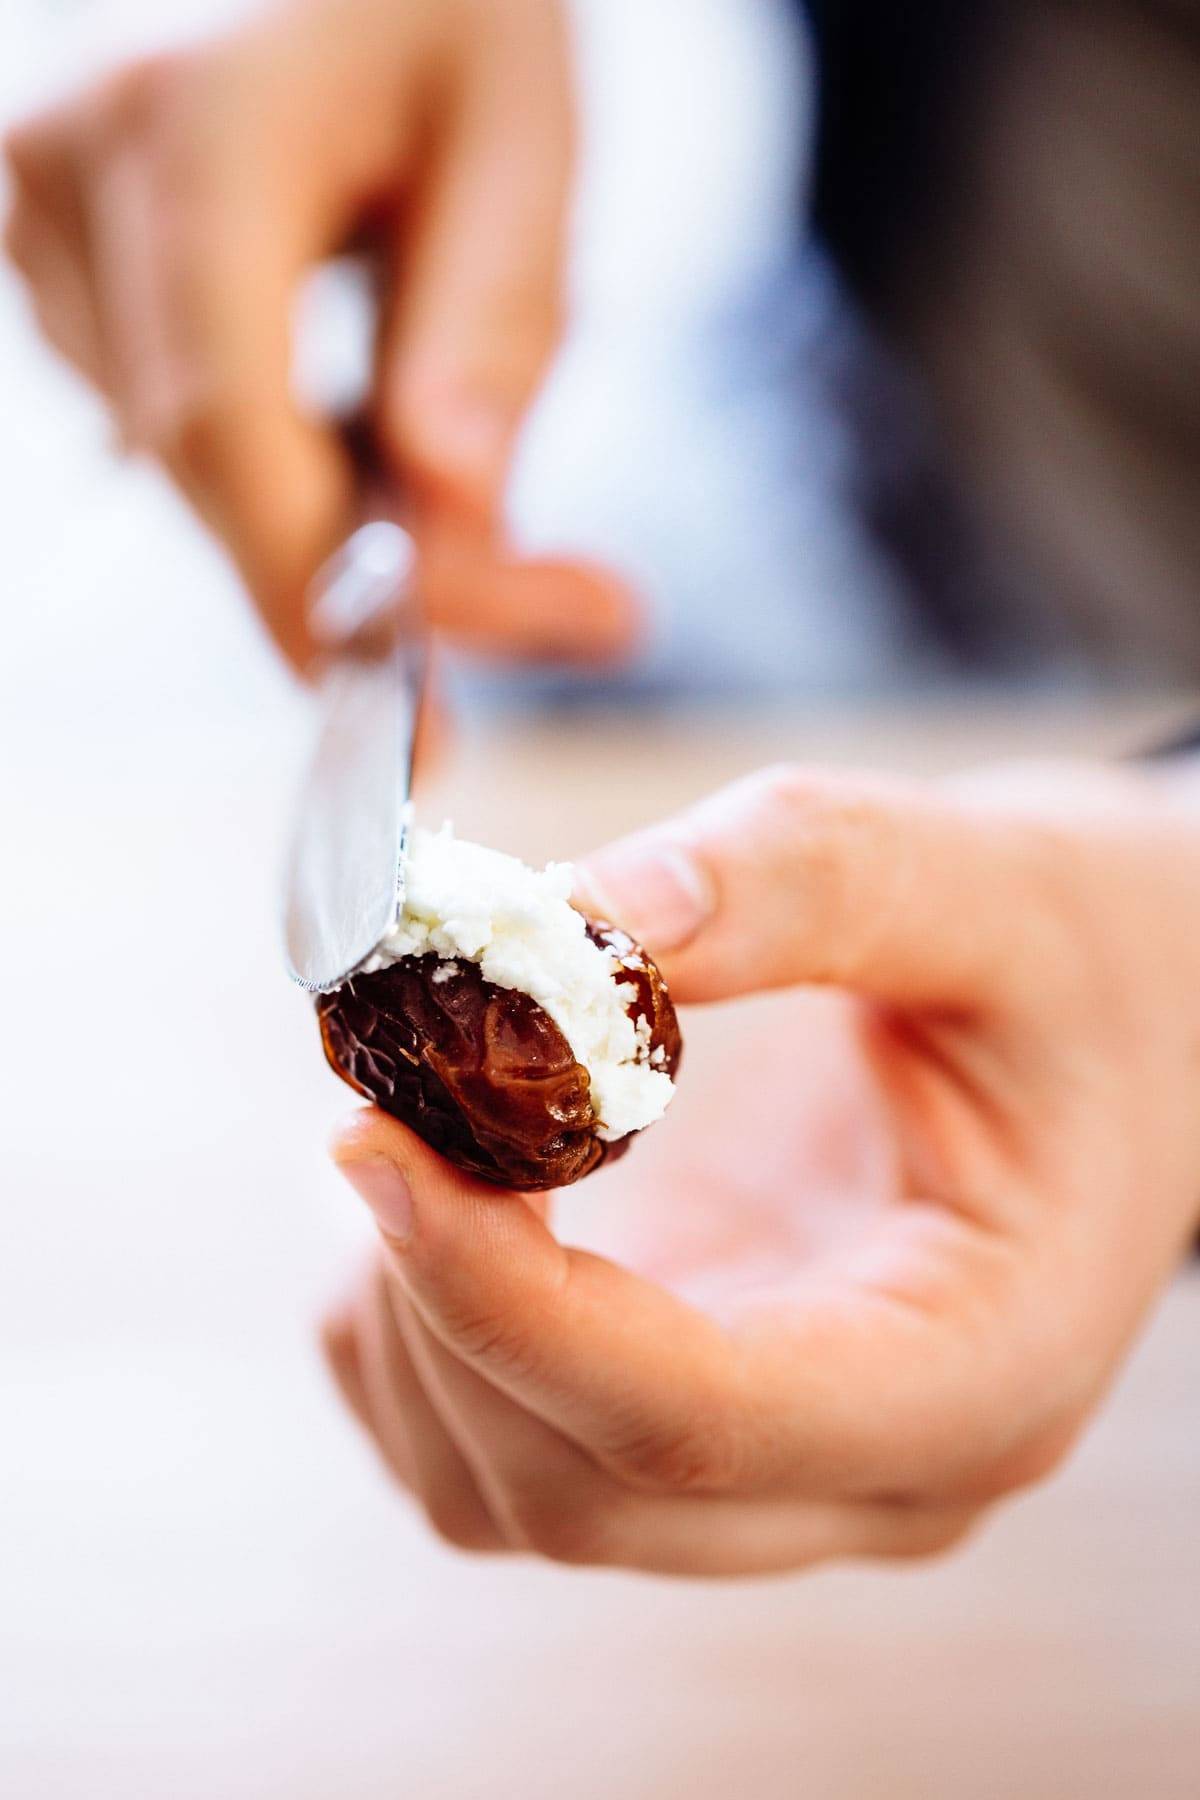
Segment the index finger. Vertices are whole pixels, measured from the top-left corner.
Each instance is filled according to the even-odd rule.
[[[260,180],[248,175],[236,192],[178,194],[160,168],[133,144],[116,147],[97,172],[90,190],[99,303],[129,440],[159,457],[185,495],[228,548],[279,647],[300,667],[313,652],[306,614],[306,587],[312,573],[348,528],[353,510],[353,471],[334,435],[300,415],[291,391],[291,313],[293,292],[304,261],[285,240],[261,223],[278,210]]]

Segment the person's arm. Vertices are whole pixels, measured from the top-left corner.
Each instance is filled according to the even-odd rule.
[[[473,1548],[525,1548],[559,1559],[697,1574],[793,1569],[834,1556],[925,1554],[955,1543],[987,1507],[1056,1469],[1097,1406],[1196,1228],[1200,1205],[1200,794],[1149,774],[1048,765],[931,786],[780,769],[738,784],[663,826],[603,852],[587,865],[585,899],[644,937],[683,1003],[810,985],[838,990],[802,1038],[799,1009],[777,1013],[749,1068],[744,1036],[682,1133],[669,1121],[605,1179],[610,1196],[632,1186],[652,1279],[558,1244],[539,1206],[464,1180],[392,1120],[362,1113],[337,1142],[337,1161],[373,1209],[380,1231],[379,1261],[365,1289],[330,1320],[326,1343],[344,1394],[443,1534]]]
[[[125,444],[156,456],[232,554],[281,649],[302,668],[314,652],[304,601],[310,575],[355,521],[354,473],[337,434],[300,415],[290,389],[292,304],[307,267],[365,236],[391,273],[374,398],[374,427],[417,530],[425,594],[434,623],[484,646],[532,656],[606,657],[627,647],[635,625],[628,595],[595,569],[514,560],[503,549],[502,502],[515,437],[558,337],[575,118],[567,30],[559,0],[291,0],[221,40],[136,65],[14,129],[5,146],[15,195],[5,237],[47,336],[107,398]]]

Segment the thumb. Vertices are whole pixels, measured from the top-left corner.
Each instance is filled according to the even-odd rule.
[[[735,1392],[740,1376],[729,1338],[718,1326],[662,1290],[601,1258],[559,1245],[533,1204],[463,1175],[397,1122],[376,1111],[364,1111],[339,1133],[332,1150],[338,1167],[369,1206],[381,1231],[388,1274],[434,1337],[461,1362],[511,1399],[626,1478],[652,1478],[684,1466],[696,1473],[728,1465],[742,1407]]]
[[[700,1003],[769,988],[806,984],[841,985],[896,1004],[984,1005],[1011,1001],[1037,959],[1023,942],[1029,922],[1013,830],[997,816],[973,815],[950,795],[913,783],[818,773],[786,766],[760,772],[719,791],[692,809],[602,850],[579,866],[577,892],[579,904],[633,933],[661,963],[677,1000]]]

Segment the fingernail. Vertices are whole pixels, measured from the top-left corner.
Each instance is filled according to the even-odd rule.
[[[374,1157],[352,1161],[339,1161],[337,1167],[370,1209],[380,1228],[389,1239],[403,1244],[411,1235],[413,1227],[413,1211],[411,1195],[407,1182],[393,1164],[382,1159]]]
[[[598,854],[577,870],[577,896],[587,911],[594,911],[631,934],[653,952],[680,949],[697,934],[714,912],[715,896],[709,876],[682,846],[651,839],[632,838]]]

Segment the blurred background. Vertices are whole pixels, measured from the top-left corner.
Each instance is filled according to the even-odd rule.
[[[431,1540],[339,1412],[316,1354],[312,1322],[355,1265],[366,1231],[321,1154],[344,1099],[325,1070],[305,1003],[283,979],[276,935],[278,865],[312,712],[263,639],[226,564],[153,469],[115,454],[106,415],[37,338],[16,279],[0,266],[0,776],[4,833],[3,1250],[0,1256],[0,1791],[17,1796],[395,1796],[756,1796],[1188,1798],[1200,1790],[1197,1433],[1200,1287],[1183,1277],[1071,1469],[943,1567],[708,1588],[464,1559]],[[510,508],[519,542],[603,557],[638,586],[651,622],[641,657],[606,677],[454,664],[459,735],[429,807],[529,858],[570,854],[780,755],[935,771],[1014,751],[1124,751],[1188,718],[1200,636],[1200,234],[1194,230],[1196,121],[1177,71],[1196,33],[1186,7],[1051,6],[907,9],[903,30],[872,8],[749,0],[580,0],[575,10],[587,127],[570,337],[523,442]],[[189,0],[165,19],[144,0],[6,0],[0,16],[0,123],[128,52],[212,25],[235,9]],[[602,1177],[567,1209],[572,1236],[620,1251]],[[698,1064],[714,1032],[743,1028],[726,1014],[694,1023]]]

